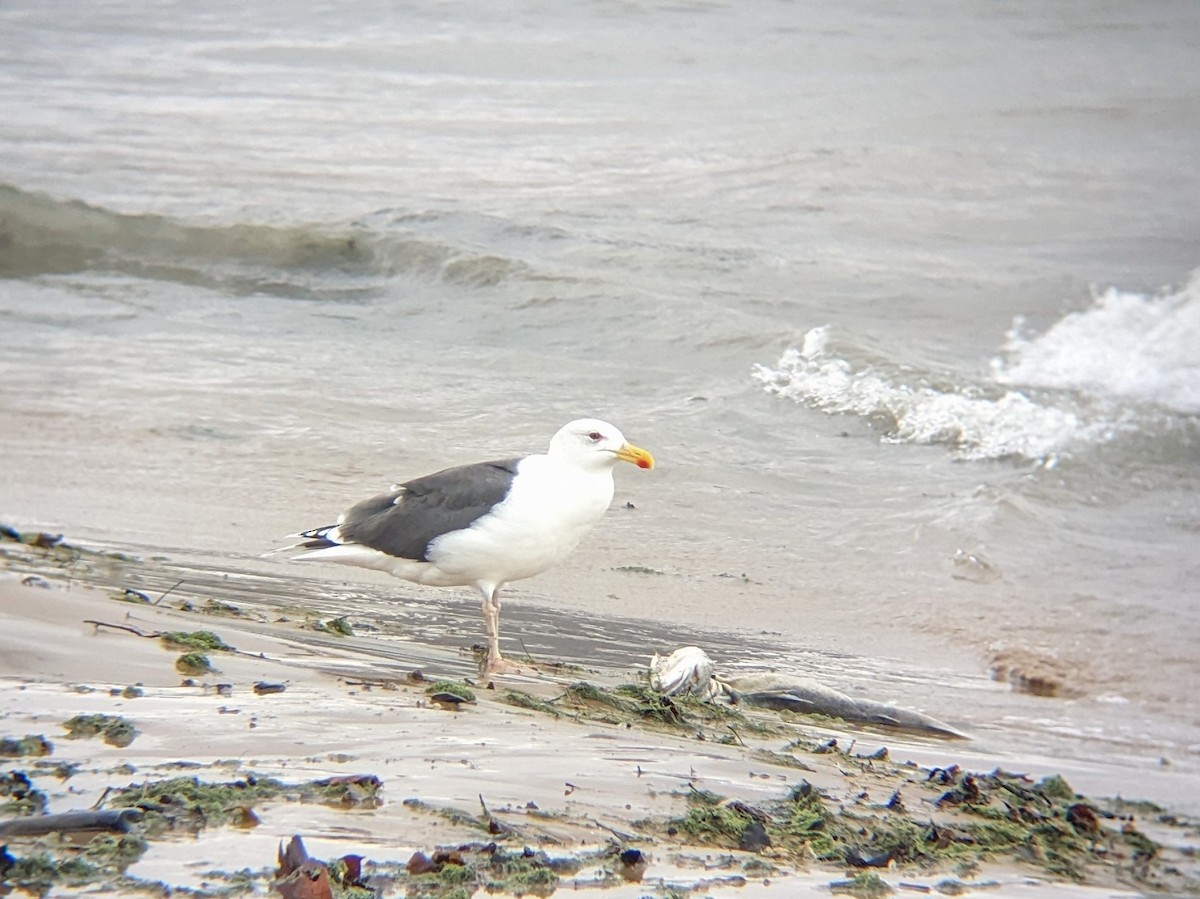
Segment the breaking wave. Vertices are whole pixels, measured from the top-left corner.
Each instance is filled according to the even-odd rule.
[[[1065,316],[1041,335],[1027,333],[1025,320],[1018,318],[1008,333],[1003,358],[992,360],[992,373],[998,384],[1069,390],[1108,400],[1151,404],[1190,415],[1200,414],[1200,271],[1180,292],[1151,296],[1111,289],[1096,297],[1089,308]]]
[[[319,225],[272,225],[257,223],[191,224],[157,214],[117,212],[74,200],[61,200],[0,183],[0,277],[32,277],[88,271],[117,272],[134,276],[206,286],[240,295],[263,293],[307,299],[351,299],[376,292],[388,278],[400,277],[437,279],[466,287],[487,287],[525,272],[522,262],[479,252],[452,239],[422,234],[397,221]]]
[[[1111,289],[1095,298],[1088,308],[1067,315],[1042,334],[1030,333],[1020,317],[1008,333],[1002,356],[990,361],[991,381],[964,386],[943,386],[928,378],[910,384],[911,374],[886,372],[873,365],[857,366],[833,349],[828,325],[808,331],[801,347],[788,349],[774,366],[757,365],[752,374],[768,392],[827,412],[863,416],[882,428],[885,441],[948,445],[959,458],[973,460],[1019,457],[1050,465],[1062,456],[1172,418],[1200,414],[1200,277],[1195,277],[1178,293],[1150,296]]]

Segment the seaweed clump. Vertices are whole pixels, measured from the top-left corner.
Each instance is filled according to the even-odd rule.
[[[33,851],[23,856],[15,856],[0,848],[0,876],[4,884],[35,895],[44,895],[55,887],[80,888],[110,881],[124,874],[127,868],[142,857],[148,846],[144,838],[138,833],[125,833],[116,835],[104,834],[95,836],[81,849],[57,842],[39,841],[33,845]]]
[[[234,652],[235,648],[227,644],[215,632],[204,630],[197,631],[178,631],[166,632],[159,635],[160,639],[167,648],[192,651],[204,653],[211,652]]]
[[[466,702],[476,702],[476,695],[465,682],[443,680],[435,682],[426,688],[426,693],[431,695],[442,694],[451,694]]]
[[[699,739],[711,739],[731,743],[739,740],[734,726],[747,732],[774,733],[775,729],[747,717],[739,710],[691,696],[668,697],[643,684],[629,683],[606,689],[585,681],[579,681],[569,686],[562,695],[548,702],[518,691],[507,691],[502,699],[510,704],[560,717],[564,716],[630,726],[635,724],[682,733],[692,733]],[[718,728],[720,733],[705,732],[704,727]]]
[[[253,807],[261,802],[278,799],[321,804],[345,808],[375,808],[381,803],[382,782],[371,774],[334,777],[298,784],[288,784],[273,778],[249,775],[239,780],[220,783],[204,782],[195,777],[180,777],[130,786],[110,792],[109,803],[115,808],[139,808],[145,813],[145,825],[148,832],[155,833],[171,830],[198,831],[206,827],[227,824],[254,823]]]
[[[27,735],[22,738],[16,738],[6,737],[0,738],[0,757],[6,758],[33,757],[44,757],[52,754],[54,749],[53,743],[47,740],[43,735]]]
[[[647,686],[635,684],[620,685],[612,690],[606,690],[584,681],[570,685],[557,702],[603,722],[630,724],[636,722],[664,725],[672,729],[682,729],[690,724],[676,699],[658,693]]]
[[[62,726],[68,731],[68,739],[80,739],[99,736],[107,743],[120,748],[128,747],[140,733],[136,727],[128,720],[120,716],[113,716],[102,714],[92,714],[90,715],[77,715],[64,722]]]
[[[443,899],[466,899],[481,888],[490,893],[519,896],[550,896],[558,888],[560,877],[573,875],[581,869],[582,863],[577,859],[569,857],[552,857],[543,851],[526,847],[519,851],[508,851],[493,842],[465,844],[452,849],[438,848],[431,855],[418,851],[407,862],[407,896]]]
[[[197,676],[216,672],[207,654],[197,651],[190,651],[179,656],[175,663],[175,667],[178,672],[187,676]]]
[[[809,783],[801,780],[786,799],[758,808],[705,791],[692,790],[685,815],[668,821],[667,836],[682,834],[703,845],[758,851],[770,846],[774,854],[848,865],[858,869],[883,868],[894,864],[929,869],[955,863],[969,867],[981,861],[1005,857],[1030,864],[1059,877],[1080,881],[1090,866],[1107,866],[1119,876],[1147,885],[1159,884],[1152,863],[1163,849],[1129,820],[1081,798],[1062,777],[1054,776],[1038,781],[997,770],[989,774],[973,774],[954,768],[933,770],[925,783],[940,793],[934,802],[935,815],[920,821],[909,815],[895,793],[886,805],[850,806],[834,802]]]
[[[0,817],[18,817],[44,813],[48,805],[46,795],[35,787],[27,774],[22,771],[10,771],[0,773]]]

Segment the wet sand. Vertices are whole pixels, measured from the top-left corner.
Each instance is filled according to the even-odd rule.
[[[629,898],[700,888],[703,896],[828,896],[829,884],[854,875],[856,868],[703,844],[653,827],[687,812],[689,794],[707,790],[754,806],[777,801],[805,779],[836,804],[884,803],[894,783],[862,760],[886,745],[897,766],[912,760],[919,782],[929,766],[958,762],[970,770],[1026,770],[1023,759],[990,759],[969,743],[946,743],[755,712],[772,729],[719,743],[716,731],[677,732],[577,715],[552,716],[503,701],[511,689],[551,702],[581,679],[605,688],[639,677],[633,666],[564,670],[551,666],[476,684],[477,702],[446,711],[405,677],[417,668],[429,679],[474,677],[473,658],[463,649],[377,635],[340,637],[310,629],[320,615],[303,611],[305,596],[286,609],[276,596],[259,608],[202,607],[179,592],[154,605],[128,603],[45,569],[46,578],[11,572],[0,575],[0,717],[5,737],[41,734],[54,743],[53,761],[79,766],[65,782],[39,773],[35,784],[48,794],[50,813],[92,807],[108,787],[187,774],[216,782],[254,774],[298,782],[336,775],[373,775],[383,782],[381,806],[346,810],[284,801],[257,808],[258,826],[206,828],[194,837],[154,840],[127,875],[187,888],[216,884],[219,872],[253,871],[258,890],[267,887],[279,844],[299,833],[312,856],[330,859],[354,852],[368,859],[368,871],[401,871],[414,852],[492,839],[516,850],[528,846],[582,859],[580,871],[559,881],[558,890]],[[1000,860],[963,875],[963,889],[999,883],[1005,895],[1110,895],[1139,892],[1116,868],[1090,868],[1081,884],[1061,880],[1037,868]],[[211,629],[238,651],[210,656],[219,671],[186,682],[174,665],[179,653],[123,627],[149,633]],[[140,733],[125,749],[94,739],[64,740],[62,721],[90,712],[124,716]],[[952,868],[925,870],[891,866],[874,871],[889,883],[927,890],[959,877]],[[615,849],[631,845],[650,856],[642,882],[625,882],[617,874]],[[839,739],[842,752],[803,755],[801,765],[782,750],[794,741],[820,742]],[[935,794],[907,785],[904,797],[917,815],[932,816]],[[482,804],[512,833],[496,835],[481,827]],[[1172,856],[1194,883],[1200,882],[1194,853]],[[258,696],[252,687],[259,681],[286,684],[286,692]],[[1195,826],[1172,830],[1167,837],[1196,844]],[[31,770],[28,759],[9,759],[4,770]],[[244,579],[222,596],[251,596]],[[127,699],[120,691],[136,683],[143,695]],[[404,895],[404,885],[394,881],[385,895]],[[1137,795],[1116,782],[1114,793]]]

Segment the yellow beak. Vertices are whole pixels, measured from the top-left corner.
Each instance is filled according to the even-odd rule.
[[[654,460],[652,455],[645,450],[631,444],[625,443],[616,454],[619,459],[632,463],[643,469],[652,469],[654,466]]]

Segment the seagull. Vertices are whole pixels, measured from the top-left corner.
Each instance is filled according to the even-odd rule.
[[[456,466],[392,486],[390,491],[352,505],[333,524],[292,535],[300,541],[282,549],[306,549],[291,560],[332,562],[380,570],[418,584],[434,586],[474,586],[481,595],[488,640],[485,674],[510,672],[518,669],[502,657],[499,644],[500,591],[507,583],[536,575],[562,562],[598,522],[611,503],[614,491],[613,468],[621,460],[647,470],[655,466],[651,453],[627,442],[620,430],[605,421],[587,418],[566,423],[551,439],[547,453]]]

